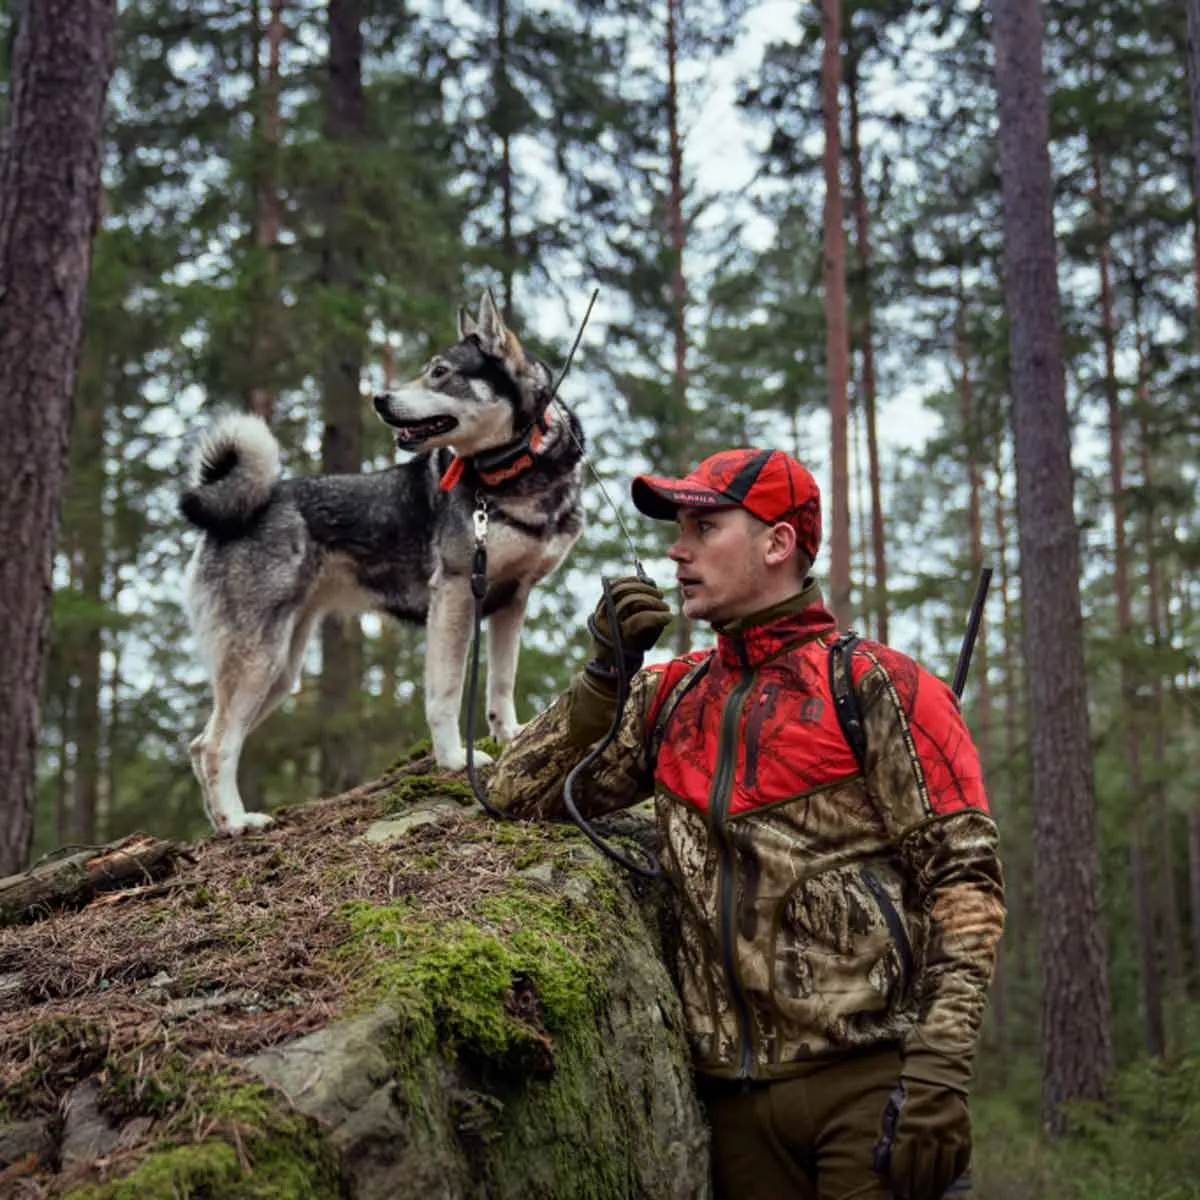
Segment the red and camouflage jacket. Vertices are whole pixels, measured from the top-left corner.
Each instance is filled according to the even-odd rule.
[[[637,672],[618,735],[597,762],[579,807],[591,817],[654,795],[663,868],[677,889],[680,923],[676,971],[697,1068],[716,1077],[774,1079],[800,1073],[813,1058],[885,1043],[903,1044],[907,1074],[965,1091],[1004,918],[1002,874],[977,754],[950,689],[903,654],[877,643],[859,640],[849,662],[866,732],[867,752],[862,770],[839,726],[831,691],[828,648],[838,633],[812,582],[791,603],[719,631],[717,648]],[[561,817],[563,779],[583,752],[570,736],[570,692],[530,723],[504,751],[490,784],[491,800],[515,816]]]

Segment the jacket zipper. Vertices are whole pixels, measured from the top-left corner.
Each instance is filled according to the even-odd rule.
[[[876,901],[898,951],[904,971],[906,987],[912,978],[913,958],[911,943],[899,912],[884,888],[874,874],[865,866],[860,866],[859,871],[860,877]]]
[[[721,923],[722,958],[734,1011],[738,1022],[741,1047],[737,1078],[742,1079],[749,1077],[752,1065],[751,1024],[748,1004],[737,973],[735,960],[734,881],[733,846],[727,830],[727,819],[736,765],[737,725],[742,702],[755,676],[740,646],[743,673],[727,697],[722,710],[718,746],[717,764],[709,799],[709,810],[713,833],[719,852],[719,900]]]

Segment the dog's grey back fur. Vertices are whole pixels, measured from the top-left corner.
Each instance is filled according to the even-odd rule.
[[[438,485],[451,460],[447,450],[422,454],[405,463],[371,474],[279,479],[279,445],[263,421],[244,414],[228,414],[218,420],[194,452],[180,507],[186,517],[206,533],[192,561],[189,592],[224,602],[226,620],[237,626],[255,614],[261,623],[291,610],[333,562],[339,564],[336,609],[382,611],[409,623],[425,623],[429,603],[429,583],[437,566],[450,577],[469,573],[474,547],[472,520],[477,493],[487,494],[490,520],[536,542],[579,533],[583,519],[579,500],[582,435],[575,417],[559,406],[563,425],[530,472],[504,484],[483,489],[469,466],[462,482],[448,493]],[[513,579],[504,571],[489,587],[484,612],[502,607],[513,591]]]

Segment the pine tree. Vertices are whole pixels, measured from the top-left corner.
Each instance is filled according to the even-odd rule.
[[[1037,0],[998,0],[992,12],[1004,216],[1006,291],[1014,391],[1013,405],[1027,662],[1035,665],[1030,677],[1034,803],[1037,814],[1037,883],[1043,987],[1043,1118],[1050,1129],[1062,1132],[1068,1102],[1105,1096],[1112,1060],[1107,961],[1099,899],[1097,848],[1079,590],[1079,555],[1075,531],[1048,145],[1049,123],[1044,81],[1042,12]]]
[[[30,843],[35,792],[41,685],[45,662],[53,549],[67,458],[71,409],[93,237],[99,210],[102,120],[114,59],[115,5],[112,0],[50,0],[22,9],[14,43],[11,94],[0,150],[0,381],[5,439],[0,445],[0,543],[6,548],[0,567],[0,875],[23,867]]]

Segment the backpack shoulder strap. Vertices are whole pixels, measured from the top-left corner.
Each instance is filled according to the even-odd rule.
[[[835,709],[842,732],[862,772],[866,773],[867,739],[859,699],[854,684],[851,666],[851,658],[860,638],[854,632],[846,632],[830,644],[828,654],[829,681]]]

